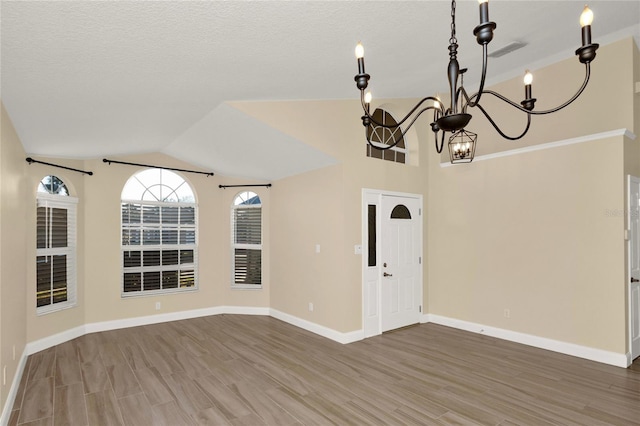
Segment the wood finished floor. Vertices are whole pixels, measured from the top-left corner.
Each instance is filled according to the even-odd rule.
[[[640,362],[626,370],[432,324],[418,325],[348,345],[341,345],[269,317],[230,315],[216,316],[89,334],[28,357],[9,425],[299,425],[393,425],[402,424],[573,425],[640,425]]]

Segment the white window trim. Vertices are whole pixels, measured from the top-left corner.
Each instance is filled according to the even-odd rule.
[[[235,244],[235,211],[239,208],[245,209],[250,208],[262,209],[262,203],[258,205],[246,204],[248,205],[233,205],[231,209],[230,216],[231,240],[231,288],[234,290],[261,290],[264,284],[239,284],[235,283],[235,249],[247,249],[260,250],[262,258],[263,253],[262,250],[262,244]],[[260,240],[263,241],[263,231],[262,210],[261,212],[261,236]],[[262,263],[261,265],[261,277],[262,275]],[[235,200],[239,194],[236,194]]]
[[[59,208],[67,210],[67,247],[61,248],[36,248],[36,260],[38,256],[51,256],[65,254],[67,263],[67,301],[52,304],[40,307],[36,307],[36,314],[39,316],[71,308],[77,306],[77,209],[78,199],[67,195],[56,195],[38,192],[36,196],[36,207]],[[36,283],[36,295],[37,293],[37,281]]]

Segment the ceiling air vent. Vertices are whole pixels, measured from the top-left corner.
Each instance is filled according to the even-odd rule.
[[[496,50],[489,54],[488,56],[492,58],[497,58],[505,55],[526,46],[526,43],[515,41],[517,42],[512,42],[503,47]]]

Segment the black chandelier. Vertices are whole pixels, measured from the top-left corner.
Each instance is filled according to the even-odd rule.
[[[586,5],[580,19],[582,30],[582,45],[575,52],[580,62],[585,65],[585,76],[583,84],[571,98],[557,107],[545,110],[534,110],[536,99],[532,97],[532,74],[527,70],[524,77],[525,97],[519,104],[494,91],[484,89],[487,67],[488,47],[497,23],[489,21],[488,0],[479,0],[480,23],[473,31],[477,41],[483,48],[482,72],[478,91],[470,96],[464,87],[463,74],[468,70],[460,68],[457,57],[456,25],[455,21],[456,1],[452,0],[451,5],[451,36],[449,40],[449,63],[447,73],[450,89],[450,106],[446,109],[439,99],[433,96],[425,97],[416,104],[405,117],[393,124],[386,124],[377,120],[370,114],[371,92],[364,93],[371,76],[365,72],[364,59],[364,48],[359,42],[355,50],[358,66],[358,73],[355,77],[356,84],[361,93],[361,102],[364,114],[361,118],[366,129],[367,141],[373,148],[385,150],[393,148],[403,138],[399,137],[394,142],[384,147],[372,143],[371,138],[374,129],[378,127],[388,128],[404,137],[408,130],[425,111],[433,110],[433,120],[430,125],[435,135],[435,146],[438,153],[442,153],[446,132],[451,133],[448,144],[451,163],[471,162],[474,156],[477,134],[464,130],[473,116],[466,111],[470,108],[478,108],[502,137],[509,140],[519,140],[529,131],[532,115],[543,115],[556,112],[566,107],[579,97],[587,86],[590,76],[590,64],[595,57],[599,45],[591,42],[591,25],[593,18],[592,12]],[[519,135],[511,136],[504,133],[480,103],[481,98],[484,94],[493,96],[527,115],[526,127]],[[439,139],[439,132],[443,133]]]

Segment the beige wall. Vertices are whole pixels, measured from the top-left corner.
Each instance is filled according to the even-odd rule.
[[[478,109],[470,109],[473,118],[467,129],[479,134],[476,155],[480,155],[508,150],[521,147],[556,141],[623,128],[633,130],[635,117],[633,111],[633,52],[635,48],[633,38],[627,38],[611,44],[601,46],[594,61],[591,65],[591,79],[583,94],[569,106],[556,113],[540,116],[533,116],[531,128],[525,137],[517,141],[508,141],[501,138]],[[571,97],[582,84],[584,76],[584,65],[580,63],[576,57],[572,57],[544,68],[531,70],[534,76],[532,87],[533,97],[537,99],[535,110],[544,110],[560,105]],[[526,123],[526,115],[488,95],[483,95],[482,104],[508,135],[519,135],[524,128]],[[524,88],[522,78],[518,77],[499,84],[490,88],[519,102],[524,98]]]
[[[631,175],[636,177],[640,177],[640,144],[638,139],[634,140],[625,139],[624,148],[624,170],[623,179],[626,184],[627,176]],[[632,52],[633,64],[633,78],[632,82],[634,90],[632,91],[633,95],[633,106],[634,126],[633,130],[636,135],[640,132],[640,93],[636,93],[635,86],[640,80],[640,52],[635,44],[629,47]],[[628,274],[628,244],[625,244],[625,283],[629,283],[631,278]],[[628,345],[629,333],[629,320],[626,316],[627,329],[626,334]],[[625,196],[625,211],[629,210],[628,209],[627,201]],[[629,304],[628,296],[628,292],[624,292],[627,297],[625,304]],[[627,226],[625,217],[625,227]]]
[[[624,186],[622,181],[623,137],[618,137],[474,163],[463,170],[453,167],[433,170],[432,179],[439,183],[431,187],[431,202],[428,211],[430,257],[429,262],[429,313],[620,353],[625,353],[623,216]],[[510,310],[510,319],[504,316],[504,309]]]
[[[27,266],[25,231],[26,223],[24,213],[27,208],[27,203],[24,194],[28,189],[25,180],[24,170],[26,166],[24,151],[3,104],[0,103],[1,114],[0,153],[0,369],[6,368],[7,382],[0,387],[0,406],[4,406],[8,393],[11,388],[21,356],[27,343],[26,312],[26,294],[25,290]],[[16,357],[12,356],[15,348]]]
[[[273,214],[271,224],[272,238],[271,306],[278,310],[341,332],[355,331],[362,329],[362,255],[354,255],[354,246],[362,243],[362,189],[366,188],[426,195],[426,169],[419,165],[426,163],[426,150],[415,141],[426,135],[419,132],[409,139],[410,155],[417,157],[416,166],[407,166],[365,157],[364,129],[359,118],[362,114],[358,101],[285,101],[280,102],[236,102],[232,106],[336,158],[340,164],[277,181],[273,188]],[[385,103],[405,108],[411,103],[406,100],[385,100]],[[315,252],[316,243],[321,245],[320,253]],[[307,305],[314,303],[314,311],[310,312]]]
[[[638,142],[620,136],[590,142],[472,163],[468,166],[440,168],[437,157],[430,162],[428,223],[429,241],[429,311],[435,314],[619,353],[626,353],[626,279],[624,229],[625,173],[638,169]],[[633,101],[634,54],[637,74],[637,50],[631,38],[601,48],[592,69],[591,81],[583,96],[561,113],[534,118],[531,132],[519,142],[502,141],[477,112],[470,130],[478,133],[478,155],[626,128],[633,132],[637,116]],[[572,58],[535,72],[533,91],[541,109],[560,103],[581,81],[578,59]],[[522,91],[521,79],[515,79],[498,85],[499,92],[518,93]],[[508,123],[517,121],[499,113],[495,116]],[[510,319],[504,316],[504,309],[510,310]],[[466,258],[462,266],[457,263]]]
[[[268,277],[269,253],[268,246],[264,248],[265,278],[262,290],[231,290],[230,223],[230,209],[234,196],[243,189],[219,189],[218,184],[230,184],[247,183],[233,180],[194,174],[182,174],[194,189],[198,203],[199,245],[199,291],[164,295],[121,298],[120,225],[120,195],[125,182],[141,168],[113,164],[108,165],[99,160],[85,162],[85,166],[96,174],[86,181],[85,191],[86,221],[85,233],[86,267],[86,323],[91,323],[229,305],[267,307],[269,303],[269,281]],[[194,169],[190,165],[161,154],[150,154],[123,158],[112,158],[122,161],[151,164],[168,167]],[[255,188],[264,203],[263,211],[265,223],[269,220],[270,192],[265,188]],[[161,302],[161,311],[155,310],[155,302]],[[269,229],[265,227],[265,241],[269,236]]]
[[[102,159],[84,161],[38,158],[44,161],[94,172],[90,176],[37,164],[28,167],[26,172],[30,196],[27,202],[27,234],[28,258],[35,258],[35,189],[40,179],[47,174],[53,174],[63,179],[70,187],[71,195],[78,197],[78,307],[42,316],[35,315],[35,307],[28,303],[27,316],[28,341],[35,341],[86,324],[223,306],[269,307],[269,282],[270,255],[268,243],[263,249],[263,290],[231,290],[230,210],[233,199],[242,189],[219,189],[217,185],[247,183],[231,179],[192,174],[182,174],[194,189],[198,202],[199,234],[199,291],[164,295],[121,298],[120,197],[123,186],[129,177],[144,168],[102,163]],[[117,160],[179,168],[194,169],[189,165],[160,153],[112,158]],[[254,188],[263,201],[263,222],[269,222],[270,191],[266,188]],[[27,265],[28,294],[35,293],[35,269]],[[265,225],[264,234],[265,241],[269,242],[269,227]],[[156,301],[161,303],[161,310],[155,310]]]

